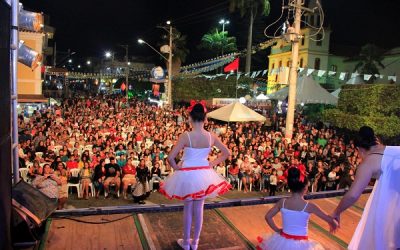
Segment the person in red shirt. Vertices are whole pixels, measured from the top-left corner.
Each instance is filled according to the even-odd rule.
[[[132,160],[131,158],[128,158],[128,160],[126,164],[122,169],[123,176],[122,181],[123,195],[124,199],[127,199],[127,190],[130,184],[133,189],[134,184],[135,186],[136,184],[136,167],[133,165]]]
[[[69,170],[73,169],[78,168],[78,162],[73,155],[72,155],[69,160],[69,161],[66,162],[66,166],[68,170]]]
[[[231,185],[232,183],[232,189],[234,189],[234,187],[235,183],[239,184],[239,166],[237,161],[235,161],[228,169],[228,180],[229,178]]]

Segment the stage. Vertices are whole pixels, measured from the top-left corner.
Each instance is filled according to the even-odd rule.
[[[182,212],[167,208],[162,212],[152,209],[157,212],[107,214],[80,216],[67,215],[67,212],[60,213],[47,221],[45,234],[41,244],[41,249],[64,249],[68,250],[83,249],[180,249],[175,240],[182,237]],[[261,204],[248,206],[214,207],[205,211],[203,229],[200,241],[199,249],[255,249],[257,242],[257,236],[267,234],[272,232],[264,220],[265,213],[274,204]],[[360,218],[368,198],[369,194],[363,194],[355,205],[346,211],[341,217],[342,223],[341,227],[335,235],[330,234],[328,225],[313,215],[310,220],[309,227],[309,237],[318,241],[327,249],[346,249]],[[329,213],[338,205],[341,197],[313,199],[312,201],[319,205],[322,209]],[[277,223],[281,224],[280,215],[274,218]]]

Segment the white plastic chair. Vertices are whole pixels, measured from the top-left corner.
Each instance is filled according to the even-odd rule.
[[[28,182],[28,179],[29,181],[27,174],[28,176],[29,168],[20,168],[19,171],[19,173],[22,179],[26,182]]]
[[[240,191],[242,187],[242,180],[239,180],[239,184],[238,187],[239,185],[238,190]],[[253,184],[248,185],[250,186],[249,190],[251,193],[252,189]]]
[[[92,197],[95,197],[95,189],[93,183],[91,183],[89,184],[90,192]]]
[[[107,197],[108,196],[108,192],[104,189],[104,196]],[[113,188],[117,185],[115,184],[110,184],[109,187],[110,190],[112,186]],[[120,190],[117,190],[117,196],[119,199],[120,195]]]
[[[70,186],[71,187],[73,187],[77,189],[77,194],[79,199],[81,197],[80,188],[80,183],[76,183],[78,184],[68,182],[67,186],[69,191]],[[79,175],[80,169],[78,168],[74,169],[71,169],[70,172],[72,177],[79,177]]]

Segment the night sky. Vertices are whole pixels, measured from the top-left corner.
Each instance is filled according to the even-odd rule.
[[[186,64],[195,62],[210,57],[197,49],[202,35],[212,28],[218,26],[218,21],[222,18],[229,19],[231,23],[226,27],[230,35],[236,36],[239,50],[245,48],[247,36],[247,19],[242,19],[239,14],[229,12],[229,0],[202,0],[198,1],[180,0],[171,1],[137,0],[115,0],[111,1],[97,0],[21,0],[26,9],[43,12],[50,16],[50,24],[56,28],[56,34],[57,50],[65,51],[69,48],[77,52],[76,57],[83,59],[89,57],[102,57],[105,50],[112,50],[116,52],[116,57],[123,57],[124,50],[117,44],[130,44],[130,56],[153,57],[155,52],[145,46],[137,44],[137,39],[142,38],[155,47],[160,41],[160,37],[166,32],[155,27],[160,24],[164,24],[166,20],[171,20],[177,29],[188,36],[188,47],[190,51]],[[332,28],[332,42],[336,44],[359,46],[368,43],[374,43],[381,47],[389,49],[400,45],[399,37],[398,21],[400,13],[400,1],[396,0],[321,0],[326,17],[325,24]],[[262,34],[265,27],[276,19],[281,10],[281,0],[271,0],[272,14],[268,17],[258,18],[255,24],[254,34],[254,43],[266,41]],[[255,57],[255,64],[265,69],[267,52],[263,51]]]

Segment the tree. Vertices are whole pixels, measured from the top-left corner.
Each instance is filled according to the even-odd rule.
[[[385,67],[382,63],[383,58],[384,60],[383,54],[383,50],[375,45],[373,44],[367,44],[362,47],[360,52],[359,55],[354,57],[347,60],[345,61],[350,61],[357,62],[357,63],[354,70],[356,71],[360,71],[361,74],[370,74],[373,76],[367,81],[365,82],[369,83],[373,83],[376,79],[375,74],[379,74],[379,68],[385,68]]]
[[[173,33],[172,52],[173,55],[172,60],[172,74],[173,76],[177,76],[179,74],[182,63],[186,60],[186,56],[189,54],[189,50],[186,47],[186,40],[187,36],[186,35],[182,35],[177,29],[173,28],[172,35]],[[167,35],[162,37],[163,41],[162,44],[169,44],[169,36]],[[164,55],[168,58],[168,52]],[[168,62],[165,63],[168,65]]]
[[[254,21],[257,15],[262,14],[260,15],[268,16],[270,12],[270,4],[269,0],[230,0],[230,11],[232,12],[236,10],[240,11],[242,17],[248,14],[249,20],[249,24],[247,44],[246,55],[246,62],[245,71],[246,73],[250,72],[251,68],[251,57],[252,49],[253,27]]]
[[[224,52],[228,52],[226,53],[237,51],[236,41],[236,37],[228,37],[228,33],[227,31],[221,32],[220,33],[216,27],[215,32],[211,31],[203,36],[201,40],[200,48],[204,48],[209,50],[213,52],[218,56],[220,52],[222,56]]]

